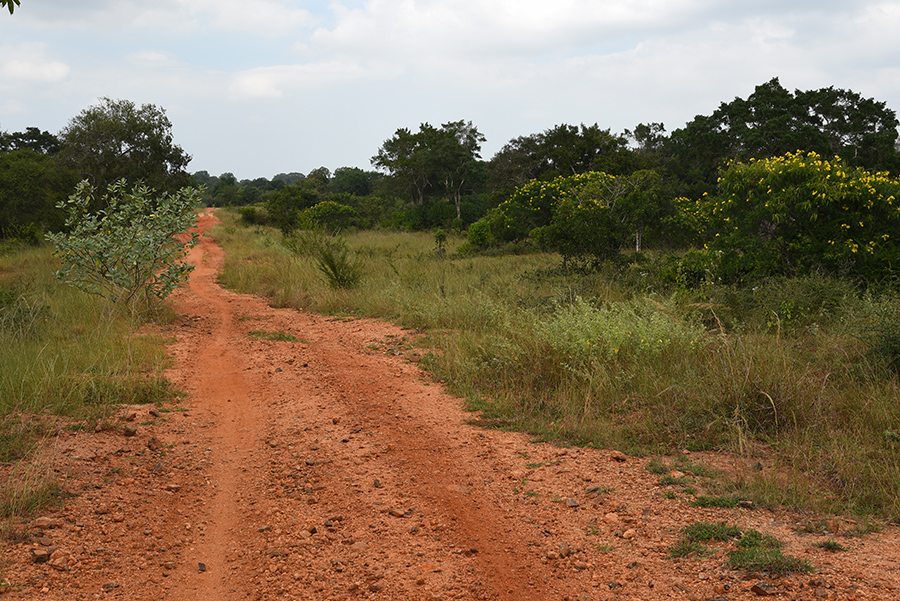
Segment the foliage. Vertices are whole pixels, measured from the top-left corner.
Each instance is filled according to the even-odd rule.
[[[192,158],[173,142],[172,125],[163,108],[148,103],[138,107],[132,101],[102,98],[98,104],[88,107],[70,121],[60,133],[62,145],[59,155],[64,164],[76,170],[81,178],[87,179],[97,189],[104,190],[119,179],[125,179],[133,185],[139,183],[159,191],[174,192],[188,185],[189,177],[184,170]]]
[[[454,200],[457,212],[457,218],[461,218],[461,199],[465,191],[473,189],[481,176],[480,150],[485,138],[471,122],[459,121],[444,123],[439,129],[423,122],[415,134],[406,128],[399,128],[392,138],[385,141],[371,160],[374,166],[387,172],[400,190],[419,206],[425,204],[426,197],[436,194],[447,194]]]
[[[467,235],[467,240],[471,247],[475,249],[483,249],[491,245],[494,240],[490,224],[487,220],[480,220],[468,226]]]
[[[592,171],[570,176],[560,176],[550,181],[534,180],[516,189],[512,196],[485,217],[495,238],[506,241],[522,239],[530,235],[545,248],[559,252],[566,262],[598,262],[617,255],[629,234],[634,233],[639,251],[642,232],[649,223],[658,219],[662,212],[659,175],[651,171],[639,171],[627,176],[615,176],[605,173]]]
[[[0,6],[6,6],[8,9],[10,14],[14,14],[14,8],[20,5],[20,0],[0,0]]]
[[[302,211],[299,217],[299,224],[306,229],[320,227],[330,231],[340,230],[357,225],[359,215],[356,210],[349,206],[330,200],[326,200]]]
[[[862,279],[873,280],[893,274],[893,265],[900,265],[900,241],[896,240],[900,218],[900,181],[883,173],[872,174],[861,168],[852,167],[839,157],[827,161],[814,152],[798,153],[744,163],[732,163],[720,178],[717,196],[702,199],[698,206],[708,224],[705,234],[711,249],[724,252],[720,275],[733,279],[747,275],[788,274],[806,274],[819,269],[838,274],[849,274]]]
[[[294,232],[291,236],[283,238],[285,246],[295,254],[313,258],[320,273],[324,276],[332,289],[352,289],[357,287],[362,280],[365,265],[359,255],[351,251],[342,237],[328,233],[321,228]]]
[[[54,158],[26,147],[0,155],[0,238],[20,238],[32,243],[40,242],[42,231],[61,229],[66,215],[55,206],[68,195],[77,182],[75,172],[60,165]]]
[[[515,138],[506,144],[490,161],[487,166],[489,192],[498,199],[509,197],[515,190],[533,180],[549,181],[562,176],[569,176],[592,171],[601,171],[617,175],[633,172],[637,165],[628,151],[626,137],[611,133],[609,129],[603,130],[596,124],[590,126],[561,124],[540,133]]]
[[[699,115],[683,128],[675,130],[665,144],[666,151],[673,159],[671,168],[684,183],[693,187],[692,197],[706,191],[711,192],[720,166],[727,160],[747,161],[753,158],[762,159],[800,150],[827,156],[839,156],[851,167],[861,167],[867,170],[898,170],[900,154],[896,148],[898,121],[895,112],[887,108],[885,103],[863,98],[855,92],[828,87],[819,90],[790,92],[781,86],[777,77],[760,86],[746,99],[736,98],[730,103],[723,103],[709,116]]]
[[[198,191],[188,187],[176,193],[154,197],[146,186],[137,186],[128,191],[124,179],[110,185],[103,199],[104,209],[94,213],[89,212],[95,190],[86,180],[79,183],[73,195],[59,206],[66,209],[68,232],[48,235],[48,239],[56,245],[62,264],[57,276],[62,280],[84,291],[115,302],[129,304],[141,297],[147,301],[151,295],[163,299],[187,278],[193,267],[181,261],[187,249],[197,243],[196,232],[186,240],[177,236],[185,234],[194,221],[193,209],[196,203]]]

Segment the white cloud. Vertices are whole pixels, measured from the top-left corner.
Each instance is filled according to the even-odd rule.
[[[283,98],[289,93],[339,85],[359,81],[392,76],[389,70],[365,69],[357,64],[337,61],[330,62],[264,67],[257,68],[234,74],[229,89],[232,99],[273,98]]]
[[[53,84],[65,80],[71,71],[70,66],[61,61],[51,59],[46,56],[46,50],[43,44],[27,43],[16,47],[0,46],[0,85],[4,82],[12,84],[23,83]]]

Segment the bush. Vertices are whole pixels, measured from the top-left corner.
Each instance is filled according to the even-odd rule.
[[[57,272],[57,278],[84,291],[114,302],[129,304],[141,297],[148,301],[153,296],[163,299],[186,279],[193,268],[180,260],[197,241],[197,233],[192,234],[187,241],[177,238],[189,229],[194,221],[193,210],[200,192],[191,188],[153,198],[150,189],[139,185],[128,192],[124,179],[110,185],[103,199],[105,208],[95,213],[89,212],[94,190],[86,180],[78,184],[73,195],[57,206],[68,211],[66,223],[69,233],[48,234],[48,239],[55,244],[63,265]]]
[[[486,220],[479,220],[469,226],[467,234],[467,240],[470,246],[476,249],[482,249],[486,248],[492,244],[494,240],[491,230],[490,223]]]
[[[900,181],[884,173],[872,174],[860,168],[851,167],[838,157],[828,161],[814,153],[796,153],[762,160],[731,164],[719,180],[717,196],[705,198],[698,208],[704,215],[696,221],[708,223],[707,237],[709,248],[725,252],[720,274],[736,281],[751,276],[775,274],[793,275],[810,273],[820,269],[830,273],[855,276],[869,281],[892,275],[894,265],[900,264],[900,246],[897,232],[900,227]]]

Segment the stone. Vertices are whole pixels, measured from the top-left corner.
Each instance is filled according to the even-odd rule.
[[[620,520],[618,514],[614,513],[608,513],[603,518],[605,523],[612,525],[618,524]]]
[[[111,591],[119,587],[118,583],[114,581],[110,582],[109,582],[102,585],[102,589],[105,591]]]
[[[772,585],[768,583],[764,582],[758,582],[751,586],[751,591],[755,594],[759,596],[768,596],[777,594],[776,588]]]
[[[49,529],[58,527],[58,522],[48,517],[40,517],[35,519],[33,524],[36,528],[45,529]]]
[[[137,427],[132,424],[126,424],[123,428],[123,432],[124,436],[129,437],[136,436],[137,432]]]
[[[568,498],[570,499],[566,499],[565,503],[567,507],[571,508],[575,508],[579,506],[579,502],[578,500],[573,498]]]
[[[45,563],[50,559],[51,553],[50,549],[40,548],[31,549],[32,559],[34,563]]]
[[[161,417],[161,413],[158,410],[154,409],[150,409],[149,412],[149,414],[153,417],[157,418]]]
[[[614,449],[610,454],[610,459],[617,462],[627,462],[627,456],[623,453]]]
[[[631,528],[624,531],[622,535],[622,538],[630,540],[635,538],[637,533],[635,529]]]

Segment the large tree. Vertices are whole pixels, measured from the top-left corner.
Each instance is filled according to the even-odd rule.
[[[487,167],[488,189],[496,199],[507,199],[515,189],[534,179],[548,181],[557,177],[599,171],[615,175],[628,173],[640,167],[627,147],[627,137],[611,133],[610,129],[602,129],[596,124],[590,126],[561,124],[540,133],[515,138],[506,144],[490,161]]]
[[[386,140],[372,160],[373,166],[387,172],[399,189],[405,192],[418,205],[425,204],[426,198],[433,194],[446,194],[455,200],[458,218],[460,214],[460,200],[464,191],[470,190],[477,179],[480,171],[480,150],[485,138],[469,120],[444,123],[439,129],[424,122],[415,133],[406,128],[399,128],[391,139]]]
[[[673,159],[671,167],[683,181],[694,186],[691,194],[695,196],[714,190],[719,171],[729,160],[745,161],[754,158],[761,159],[802,150],[815,152],[824,156],[839,156],[851,165],[869,170],[897,170],[900,166],[900,155],[896,148],[899,122],[894,111],[887,108],[885,103],[863,98],[857,93],[832,87],[803,92],[798,90],[792,93],[783,87],[777,77],[756,88],[746,99],[736,98],[731,102],[722,104],[709,116],[699,115],[684,127],[673,132],[666,145],[666,151]]]
[[[71,170],[63,167],[52,157],[28,148],[24,148],[0,154],[0,237],[24,238],[36,242],[40,240],[42,231],[60,229],[66,216],[55,206],[71,192],[77,182],[77,175]]]
[[[63,163],[74,169],[97,189],[104,190],[116,180],[123,178],[134,184],[140,182],[153,189],[172,192],[190,184],[190,177],[185,170],[191,158],[182,148],[174,143],[171,123],[163,109],[151,104],[145,104],[139,107],[130,101],[102,98],[98,104],[88,107],[72,120],[60,133],[62,145],[59,156]]]

